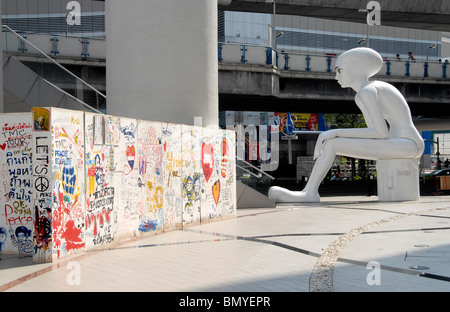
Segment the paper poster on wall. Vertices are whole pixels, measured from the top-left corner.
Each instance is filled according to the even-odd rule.
[[[94,115],[93,132],[93,141],[95,145],[103,145],[105,142],[104,134],[105,132],[105,128],[104,119],[102,115]]]
[[[32,110],[33,121],[34,131],[49,131],[50,129],[50,110],[45,108],[35,107]]]
[[[119,145],[120,127],[120,118],[113,116],[104,116],[104,141],[106,145],[111,145],[115,146]]]

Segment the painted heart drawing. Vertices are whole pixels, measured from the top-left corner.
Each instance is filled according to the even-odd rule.
[[[213,148],[212,144],[208,144],[204,143],[202,145],[202,168],[206,182],[208,182],[211,176],[212,176],[214,165],[214,155]]]
[[[222,166],[221,173],[223,178],[226,178],[227,170],[227,165],[229,154],[229,149],[228,142],[226,138],[223,138],[221,146],[222,148],[222,159],[221,168]]]
[[[3,144],[1,144],[0,147],[2,150],[5,150],[7,144],[5,143]]]
[[[135,149],[134,145],[130,145],[132,146],[127,146],[126,151],[126,155],[128,163],[131,169],[135,168],[134,167],[135,157]]]
[[[218,205],[219,197],[220,199],[220,182],[219,180],[215,182],[212,187],[212,192],[215,204]]]

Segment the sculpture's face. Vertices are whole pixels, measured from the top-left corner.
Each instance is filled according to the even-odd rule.
[[[355,48],[341,54],[336,61],[336,79],[342,88],[352,87],[362,83],[377,73],[381,68],[383,64],[383,59],[376,51],[366,48]]]
[[[346,64],[341,63],[337,63],[336,70],[336,74],[335,79],[337,80],[338,84],[340,84],[342,88],[346,88],[351,86],[350,81],[351,76],[347,66],[344,65]]]

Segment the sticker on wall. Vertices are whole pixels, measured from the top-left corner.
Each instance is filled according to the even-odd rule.
[[[131,145],[126,147],[126,153],[127,161],[131,169],[132,170],[133,170],[135,161],[135,149],[134,145]]]
[[[44,108],[37,107],[33,107],[35,108],[32,108],[32,114],[34,129],[34,131],[49,131],[50,129],[50,111]]]

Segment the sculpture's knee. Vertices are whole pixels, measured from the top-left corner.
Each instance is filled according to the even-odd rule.
[[[337,147],[337,140],[335,139],[331,139],[326,141],[325,142],[322,148],[323,153],[324,152],[328,152],[328,153],[336,155]]]

